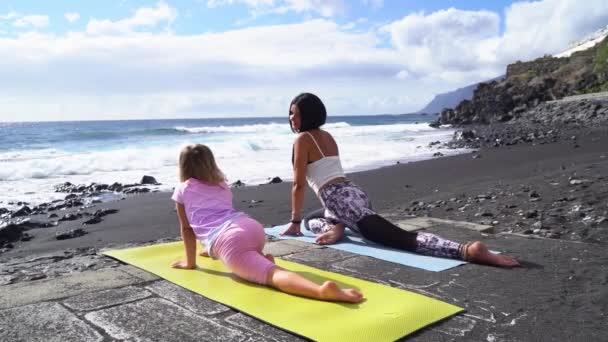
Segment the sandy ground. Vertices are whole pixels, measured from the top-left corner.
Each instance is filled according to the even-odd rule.
[[[492,248],[515,256],[522,262],[523,268],[510,270],[474,265],[466,265],[450,271],[434,273],[324,249],[286,257],[291,260],[422,293],[465,307],[467,312],[409,337],[413,340],[562,341],[603,340],[608,336],[606,328],[608,305],[608,254],[604,251],[608,240],[607,212],[608,208],[608,134],[601,132],[579,135],[575,145],[570,139],[543,145],[529,144],[486,149],[468,154],[394,166],[348,175],[368,191],[378,212],[395,219],[416,215],[493,224],[498,234],[483,236],[475,232],[456,229],[433,231],[448,238],[459,241],[481,239]],[[15,243],[14,248],[0,255],[0,274],[13,283],[40,279],[46,275],[16,276],[22,270],[33,273],[31,261],[38,255],[52,253],[49,264],[39,265],[43,273],[60,264],[71,273],[78,255],[95,260],[81,268],[95,269],[112,266],[95,254],[98,248],[178,238],[179,230],[170,193],[153,193],[130,197],[121,201],[96,205],[92,210],[103,208],[119,209],[118,213],[105,216],[100,224],[81,226],[82,220],[63,222],[57,227],[33,229],[27,232],[34,237],[29,241]],[[290,212],[290,182],[233,189],[235,206],[268,226],[286,223]],[[77,238],[57,241],[54,232],[82,226],[88,234]],[[309,190],[304,211],[319,208],[319,202]]]

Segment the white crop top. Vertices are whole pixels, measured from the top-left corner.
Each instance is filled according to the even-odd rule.
[[[312,163],[308,164],[306,177],[309,185],[317,195],[321,187],[333,179],[345,176],[339,156],[325,156],[313,136],[308,132],[306,132],[312,139],[322,156],[322,158]]]

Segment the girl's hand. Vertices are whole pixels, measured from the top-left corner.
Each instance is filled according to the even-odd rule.
[[[186,262],[188,261],[175,261],[171,266],[171,267],[179,269],[195,269],[196,267],[196,265],[190,265]]]
[[[282,235],[290,235],[301,236],[302,234],[300,230],[300,224],[295,223],[291,223],[289,227],[279,234]]]

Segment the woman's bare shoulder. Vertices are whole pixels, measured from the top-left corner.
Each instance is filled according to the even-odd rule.
[[[332,134],[325,130],[319,129],[321,130],[319,130],[325,139],[333,143],[334,144],[336,143],[334,138]]]
[[[295,139],[294,142],[300,144],[306,142],[309,138],[308,139],[308,134],[305,132],[301,132],[297,134]]]

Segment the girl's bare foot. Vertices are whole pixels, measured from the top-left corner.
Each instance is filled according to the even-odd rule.
[[[271,254],[265,254],[264,257],[270,261],[274,264],[275,264],[274,256]]]
[[[506,255],[494,254],[488,250],[488,249],[482,242],[477,241],[469,245],[467,251],[468,260],[475,263],[491,265],[502,267],[513,267],[520,266],[519,262],[513,258]]]
[[[363,297],[362,293],[356,290],[352,289],[343,289],[339,288],[335,282],[331,281],[325,281],[320,290],[321,294],[321,298],[324,300],[346,302],[354,303],[358,303],[362,301]]]
[[[205,257],[209,257],[209,254],[207,250],[205,249],[203,249],[200,253],[199,251],[199,256]]]

